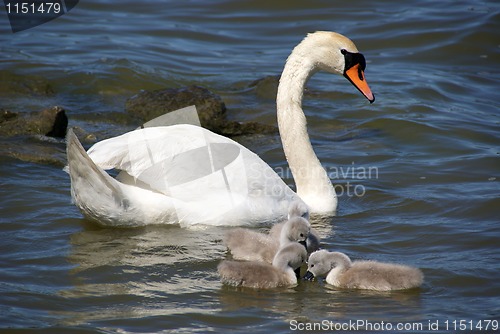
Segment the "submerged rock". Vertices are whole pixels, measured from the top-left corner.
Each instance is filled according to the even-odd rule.
[[[216,133],[228,136],[233,136],[246,135],[258,133],[274,133],[278,130],[273,126],[252,122],[244,123],[226,120],[226,107],[221,97],[202,87],[193,85],[193,86],[178,88],[172,88],[150,91],[144,91],[130,98],[126,103],[126,112],[140,118],[141,120],[145,122],[164,114],[176,110],[192,105],[196,106],[201,126],[202,126]]]
[[[22,114],[2,109],[0,111],[0,136],[33,135],[43,135],[58,138],[65,138],[68,120],[64,109],[58,106],[50,107],[39,112]]]
[[[279,83],[280,75],[271,75],[256,80],[250,83],[249,87],[254,89],[256,95],[260,98],[275,100],[277,95],[277,91]]]
[[[212,130],[219,129],[221,122],[225,120],[226,106],[219,96],[202,87],[193,85],[193,86],[178,88],[172,88],[150,91],[143,91],[126,101],[126,112],[139,117],[144,121],[148,121],[166,113],[192,105],[195,105],[198,112],[199,119],[202,126]]]
[[[2,123],[13,119],[17,117],[18,115],[18,113],[12,112],[8,110],[4,109],[0,109],[0,124],[2,124]]]
[[[0,109],[0,156],[7,156],[24,161],[38,163],[55,165],[60,167],[65,164],[65,158],[64,139],[66,132],[68,121],[64,109],[58,106],[54,106],[35,113],[18,113],[3,109]]]
[[[235,136],[239,136],[257,134],[273,134],[278,132],[277,128],[273,126],[259,123],[257,122],[246,122],[226,121],[223,127],[219,133],[228,137]]]
[[[28,76],[15,74],[8,71],[0,71],[0,95],[6,96],[27,95],[34,95],[49,96],[55,93],[48,80],[42,77],[32,75]]]
[[[253,89],[253,90],[257,97],[264,99],[271,100],[276,100],[279,83],[280,75],[271,75],[255,80],[248,85],[249,88]],[[304,90],[304,95],[316,95],[322,92],[318,92],[312,91],[306,87]],[[329,92],[326,94],[330,94]]]

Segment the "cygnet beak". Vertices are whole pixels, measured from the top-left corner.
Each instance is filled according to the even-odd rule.
[[[307,252],[307,244],[306,240],[301,240],[303,241],[299,241],[299,244],[303,245],[305,248]]]
[[[312,281],[314,278],[315,277],[313,273],[309,271],[307,271],[303,278],[305,280],[307,280]]]

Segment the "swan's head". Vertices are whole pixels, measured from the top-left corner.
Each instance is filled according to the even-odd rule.
[[[347,268],[350,266],[351,262],[348,256],[342,253],[338,252],[329,252],[325,250],[319,250],[314,252],[309,256],[307,273],[303,278],[307,280],[311,280],[318,276],[322,276],[328,274],[332,269],[339,268]]]
[[[324,275],[328,273],[331,269],[331,265],[327,262],[328,252],[325,250],[319,250],[312,253],[309,257],[308,262],[307,260],[308,267],[307,271],[303,279],[309,280],[313,280],[315,277]]]
[[[301,201],[294,201],[289,207],[288,219],[290,219],[293,217],[301,217],[307,220],[309,219],[309,209],[305,203]]]
[[[309,235],[310,231],[310,223],[305,219],[301,217],[293,217],[284,225],[282,233],[285,233],[286,238],[285,243],[286,241],[297,242],[301,243],[305,246],[306,239]]]
[[[373,104],[375,98],[369,87],[365,78],[364,72],[366,65],[365,58],[357,49],[354,43],[346,37],[338,33],[325,31],[318,31],[307,35],[301,43],[294,49],[294,53],[300,57],[311,62],[312,70],[320,70],[336,74],[342,75],[346,78]]]
[[[273,260],[272,265],[284,271],[289,267],[290,267],[294,270],[301,267],[305,263],[307,259],[307,253],[304,247],[297,243],[290,243],[280,249],[276,254]]]

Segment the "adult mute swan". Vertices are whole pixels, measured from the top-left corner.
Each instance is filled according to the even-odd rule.
[[[188,226],[197,224],[218,225],[252,225],[286,220],[290,203],[303,200],[312,213],[333,213],[337,206],[337,196],[326,172],[315,155],[308,136],[305,116],[301,108],[304,86],[311,75],[320,70],[345,76],[371,103],[375,99],[364,77],[365,60],[351,40],[337,33],[329,32],[316,32],[308,35],[295,47],[287,60],[279,84],[277,98],[277,119],[284,150],[296,184],[297,193],[293,192],[273,170],[263,160],[246,148],[232,140],[196,126],[184,124],[139,129],[120,136],[98,142],[86,152],[72,131],[68,131],[67,142],[68,167],[71,181],[71,192],[74,203],[86,217],[106,226],[133,226],[151,224],[177,224]],[[121,170],[116,180],[103,170]]]
[[[308,261],[308,270],[304,278],[310,280],[317,276],[326,275],[326,282],[339,288],[356,289],[364,289],[380,291],[400,290],[419,287],[423,282],[423,274],[419,269],[403,265],[388,263],[384,263],[373,261],[357,261],[351,262],[350,258],[343,253],[337,252],[329,252],[325,250],[319,250],[310,255]]]
[[[227,260],[223,261],[219,264],[217,269],[223,283],[229,285],[241,287],[246,287],[264,289],[293,286],[297,284],[296,269],[300,268],[307,258],[305,247],[298,243],[290,243],[280,249],[273,259],[272,264],[256,261],[231,261]]]

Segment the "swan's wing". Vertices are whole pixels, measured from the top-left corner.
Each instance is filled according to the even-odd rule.
[[[279,240],[272,239],[269,235],[248,229],[240,228],[236,228],[225,233],[224,242],[230,251],[234,259],[240,260],[265,262],[271,264],[273,259],[279,248]]]
[[[278,175],[263,161],[255,154],[233,140],[213,133],[203,128],[191,125],[176,125],[165,127],[154,127],[135,130],[120,136],[101,141],[89,149],[88,154],[97,165],[104,169],[118,169],[126,172],[136,184],[172,196],[172,189],[179,193],[175,194],[176,198],[188,197],[191,201],[195,200],[193,191],[202,196],[207,196],[202,192],[209,189],[211,194],[215,194],[219,190],[236,194],[259,196],[284,196],[291,192]]]
[[[102,225],[109,226],[137,226],[155,222],[174,223],[178,221],[175,210],[176,204],[174,200],[157,193],[120,183],[92,162],[71,128],[67,135],[68,170],[71,181],[71,193],[75,204],[86,217]]]
[[[94,162],[105,170],[114,169],[126,170],[132,176],[137,177],[145,170],[155,165],[164,160],[178,155],[183,152],[198,148],[206,145],[203,134],[203,129],[199,127],[185,125],[183,126],[153,127],[131,131],[122,135],[101,141],[92,146],[87,152]]]
[[[118,178],[123,183],[162,194],[181,203],[183,208],[176,208],[180,220],[191,221],[210,221],[214,224],[227,224],[241,225],[243,217],[251,217],[250,223],[269,221],[269,217],[284,219],[290,202],[299,199],[297,195],[288,187],[274,170],[255,154],[233,140],[213,133],[201,127],[183,124],[164,127],[154,127],[135,130],[120,136],[105,140],[94,145],[88,152],[92,160],[103,169],[116,169],[121,171]]]
[[[200,127],[188,125],[177,125],[166,127],[155,127],[136,130],[117,137],[102,141],[94,145],[88,152],[93,161],[103,169],[116,169],[124,171],[134,179],[148,185],[151,189],[162,192],[167,192],[170,187],[198,179],[220,169],[220,165],[228,164],[228,160],[234,160],[239,152],[239,147],[235,143],[224,137],[214,138],[213,134]],[[212,152],[218,153],[218,158],[215,162],[210,160]]]
[[[251,261],[230,261],[226,260],[219,263],[217,269],[222,283],[229,285],[264,289],[288,285],[284,277],[284,273],[280,272],[278,269],[267,263]]]

